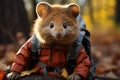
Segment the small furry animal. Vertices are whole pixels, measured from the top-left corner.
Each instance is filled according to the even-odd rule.
[[[46,67],[40,64],[48,65],[46,66],[49,67],[53,69],[47,69],[48,75],[51,76],[56,76],[55,67],[58,66],[62,67],[64,70],[65,72],[65,66],[67,63],[67,54],[69,51],[71,46],[78,36],[79,30],[79,26],[76,19],[79,14],[80,10],[78,5],[73,3],[72,3],[68,5],[50,5],[49,3],[43,2],[41,2],[37,4],[36,8],[36,12],[38,16],[38,18],[35,23],[34,26],[34,33],[39,41],[41,42],[41,45],[39,47],[41,48],[40,55],[38,55],[38,64],[35,65],[34,68],[39,75],[43,75],[46,71]],[[22,72],[23,71],[28,67],[30,66],[31,57],[30,54],[31,46],[31,42],[33,37],[31,37],[19,50],[16,55],[16,57],[11,69],[12,72],[7,75],[7,78],[10,80],[14,80],[18,78]],[[83,48],[81,48],[79,52],[79,54],[76,61],[76,66],[74,69],[73,73],[66,78],[69,80],[81,80],[86,78],[89,72],[90,66],[90,60],[88,56]],[[51,49],[51,44],[55,44],[54,45]],[[34,72],[33,69],[32,71]],[[61,75],[60,73],[59,75]]]

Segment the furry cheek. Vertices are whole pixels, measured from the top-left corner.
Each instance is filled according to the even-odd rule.
[[[77,37],[79,32],[79,28],[76,28],[72,26],[70,28],[69,26],[66,32],[66,34],[69,38],[69,39],[73,40],[77,38],[75,37]]]

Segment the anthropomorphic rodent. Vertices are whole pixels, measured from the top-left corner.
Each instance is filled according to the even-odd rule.
[[[59,66],[60,67],[65,68],[67,61],[67,55],[71,47],[71,46],[78,36],[79,32],[79,26],[76,19],[80,12],[79,7],[77,4],[71,4],[63,6],[59,5],[51,5],[45,2],[41,2],[37,4],[36,8],[36,12],[38,16],[38,18],[35,23],[34,28],[34,33],[39,41],[41,42],[41,45],[39,46],[41,49],[40,54],[38,60],[38,64],[36,63],[34,67],[34,69],[38,70],[35,72],[40,75],[44,75],[45,69],[45,68],[50,67],[54,68]],[[31,42],[32,36],[20,49],[17,53],[16,56],[15,61],[12,66],[11,69],[12,72],[7,75],[7,78],[10,80],[14,80],[18,78],[21,72],[25,70],[26,68],[30,66],[31,59],[30,52],[31,46]],[[74,69],[73,73],[66,78],[69,80],[81,80],[86,78],[89,72],[90,66],[90,60],[88,56],[83,48],[81,48],[79,52],[79,54],[76,61],[76,66]],[[48,75],[53,76],[57,76],[55,70],[51,69],[50,70],[46,69],[48,73]],[[47,65],[47,67],[43,67],[43,64]],[[59,75],[61,75],[60,73]]]

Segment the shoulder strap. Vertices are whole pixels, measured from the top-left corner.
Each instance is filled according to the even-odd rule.
[[[85,34],[85,32],[84,31],[80,31],[79,34],[78,38],[75,40],[71,48],[67,54],[67,70],[69,74],[73,74],[72,73],[76,65],[76,60],[79,54],[79,52],[82,46],[82,41]]]
[[[85,31],[86,33],[83,39],[82,43],[88,56],[89,56],[91,63],[90,71],[90,75],[94,75],[96,65],[95,67],[95,65],[91,52],[91,45],[90,38],[90,34],[86,29]]]
[[[40,49],[41,51],[40,47],[40,43],[41,44],[39,40],[37,38],[35,34],[32,36],[31,45],[31,56],[33,60],[36,60],[38,55],[40,54]]]
[[[79,34],[79,36],[74,42],[71,49],[70,48],[70,53],[69,51],[67,58],[69,59],[67,60],[72,59],[76,59],[79,53],[80,49],[82,46],[82,41],[84,37],[85,33],[84,31],[80,31]]]

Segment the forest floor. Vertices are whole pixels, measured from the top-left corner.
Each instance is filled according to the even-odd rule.
[[[92,47],[92,52],[94,59],[94,60],[96,64],[96,70],[95,75],[102,77],[107,77],[115,79],[119,79],[120,80],[120,37],[119,37],[120,35],[120,31],[114,30],[110,30],[112,31],[108,31],[107,33],[100,33],[96,31],[95,33],[91,35]]]

